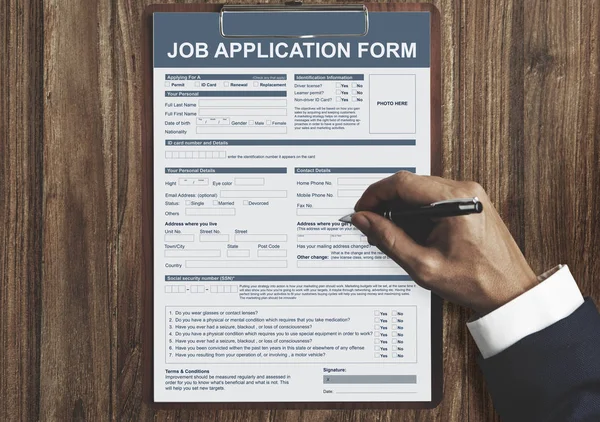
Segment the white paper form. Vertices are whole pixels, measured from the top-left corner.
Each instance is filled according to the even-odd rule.
[[[349,39],[283,40],[225,39],[218,36],[218,13],[155,13],[154,24],[154,401],[207,402],[431,401],[431,293],[415,285],[402,269],[371,245],[355,227],[338,222],[338,218],[350,212],[367,185],[401,170],[430,174],[430,114],[429,13],[372,13],[369,36]],[[390,31],[401,18],[403,30]]]

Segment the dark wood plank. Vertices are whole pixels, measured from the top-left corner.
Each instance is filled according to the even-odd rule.
[[[542,272],[560,263],[568,264],[584,295],[593,297],[596,303],[600,303],[600,261],[597,253],[600,236],[600,220],[598,212],[600,205],[600,62],[600,2],[596,0],[576,3],[565,0],[548,3],[543,1],[530,2],[525,9],[525,158],[530,165],[526,167],[526,250],[535,271]]]
[[[453,157],[447,167],[454,168],[453,177],[462,180],[475,180],[482,184],[520,246],[523,247],[523,216],[524,212],[523,183],[524,164],[523,155],[523,80],[522,59],[523,1],[504,0],[493,2],[480,2],[465,4],[461,11],[460,61],[459,90],[456,94],[459,98],[460,130],[452,150]],[[464,385],[468,392],[468,421],[497,420],[486,386],[476,362],[478,351],[470,337],[463,352],[468,358],[467,380]],[[464,319],[459,329],[466,330]]]
[[[115,323],[114,283],[116,272],[116,200],[117,196],[116,173],[115,93],[112,88],[113,70],[112,60],[111,3],[107,1],[96,3],[53,0],[45,2],[44,19],[44,60],[45,64],[44,103],[44,177],[42,335],[40,390],[41,414],[48,420],[79,420],[100,421],[113,419],[115,374],[113,361],[116,348],[114,337]]]
[[[42,31],[43,8],[42,1],[35,0],[27,1],[8,0],[0,3],[0,363],[0,421],[27,421],[38,420],[40,416],[39,400],[40,326],[41,317],[40,300],[40,290],[42,286],[41,222],[42,210],[42,157],[43,103],[42,90],[43,76]]]

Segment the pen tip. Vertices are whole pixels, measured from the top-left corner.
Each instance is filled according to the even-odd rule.
[[[349,223],[351,223],[351,221],[353,214],[349,214],[345,216],[344,216],[339,219],[340,222]]]

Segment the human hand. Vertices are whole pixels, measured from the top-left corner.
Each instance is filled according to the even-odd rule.
[[[537,284],[537,279],[511,235],[481,186],[474,182],[461,182],[430,176],[421,176],[402,171],[371,185],[363,194],[356,205],[352,223],[367,236],[370,244],[374,245],[405,269],[416,283],[450,301],[469,307],[481,315],[486,314],[517,297]],[[422,244],[418,243],[402,229],[387,219],[371,211],[380,208],[384,203],[395,201],[413,206],[420,206],[443,200],[477,196],[483,204],[483,213],[437,219]]]

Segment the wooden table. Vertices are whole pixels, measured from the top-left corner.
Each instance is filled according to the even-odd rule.
[[[88,1],[56,0],[5,0],[0,3],[0,421],[69,420],[166,420],[323,422],[328,421],[484,421],[497,419],[476,362],[476,349],[464,325],[470,312],[446,304],[444,322],[445,395],[442,404],[433,411],[153,411],[141,402],[141,194],[141,106],[141,13],[150,0]],[[568,263],[585,294],[600,300],[600,260],[598,256],[600,195],[600,1],[511,0],[485,1],[437,0],[442,19],[443,103],[443,158],[446,177],[478,180],[488,191],[535,271],[539,273],[559,263]]]

